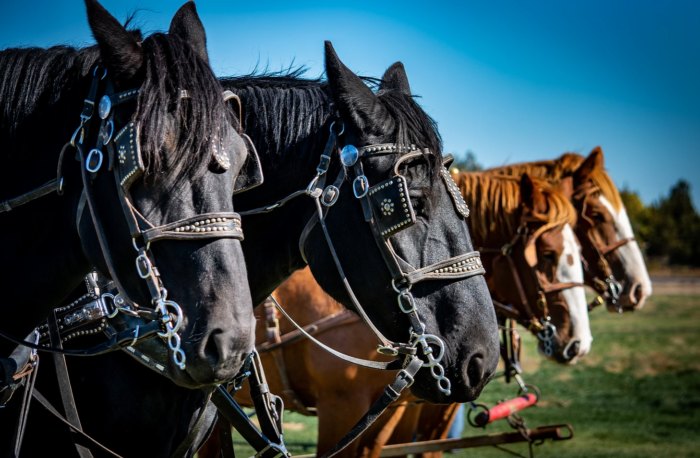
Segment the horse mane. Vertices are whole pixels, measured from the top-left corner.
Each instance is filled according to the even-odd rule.
[[[585,157],[577,153],[568,152],[563,154],[559,158],[552,160],[545,160],[510,164],[505,166],[488,169],[488,173],[496,173],[500,175],[507,175],[520,176],[524,173],[528,173],[532,177],[536,177],[549,180],[553,182],[557,182],[563,178],[574,175],[574,173],[584,161]],[[596,168],[588,177],[591,181],[610,202],[616,210],[620,210],[623,206],[622,200],[618,190],[607,172],[602,168]]]
[[[14,135],[24,120],[43,107],[57,102],[61,96],[71,89],[79,78],[87,74],[99,56],[97,48],[92,47],[79,50],[66,46],[55,46],[47,49],[34,47],[28,48],[13,48],[0,51],[0,138],[7,139]],[[5,156],[10,154],[11,148],[1,148],[0,153]],[[75,113],[76,124],[80,113]]]
[[[488,236],[496,231],[509,235],[514,235],[518,229],[521,203],[520,176],[496,175],[483,172],[459,172],[453,176],[465,200],[475,214],[470,220],[470,227],[476,239],[481,240],[487,240]],[[573,206],[567,197],[545,180],[532,178],[533,183],[543,194],[548,205],[546,213],[537,213],[532,215],[542,222],[543,226],[537,229],[535,236],[547,230],[568,223],[573,227],[576,223],[577,215]]]
[[[281,156],[295,152],[301,143],[312,137],[319,127],[325,124],[333,113],[332,105],[327,86],[318,79],[305,79],[300,76],[301,70],[293,70],[285,74],[271,73],[221,78],[221,84],[227,89],[231,89],[240,96],[245,107],[243,116],[246,132],[256,139],[256,146],[258,150]],[[312,145],[311,149],[324,146]]]
[[[220,85],[208,64],[199,57],[188,43],[176,36],[160,33],[154,33],[142,41],[141,46],[144,54],[143,83],[140,88],[134,120],[140,121],[140,140],[147,174],[156,174],[167,165],[168,173],[177,176],[201,169],[209,164],[210,156],[206,154],[214,137],[231,127],[234,118],[223,102]],[[66,46],[56,46],[49,48],[12,48],[0,52],[0,137],[11,137],[29,116],[58,102],[63,97],[80,86],[79,82],[89,74],[91,67],[100,59],[97,46],[78,49]],[[174,149],[165,156],[164,146],[172,126],[172,118],[167,113],[175,117],[175,125],[179,127]],[[184,88],[188,93],[189,98],[183,99],[179,96]],[[77,128],[79,112],[75,112],[75,120]]]

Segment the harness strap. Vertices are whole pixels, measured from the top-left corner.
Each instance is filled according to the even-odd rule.
[[[35,354],[35,360],[33,368],[28,377],[24,379],[25,387],[23,394],[19,417],[14,436],[14,454],[17,458],[20,454],[20,453],[27,421],[31,404],[31,398],[34,392],[36,379],[37,378],[39,363],[39,356]]]
[[[74,432],[86,439],[101,450],[110,455],[116,458],[123,458],[118,454],[106,447],[79,428],[76,428],[72,423],[62,416],[56,408],[36,389],[34,389],[32,395],[44,408],[60,421],[70,428]]]
[[[269,296],[274,303],[277,309],[282,313],[284,317],[292,323],[302,335],[310,340],[323,349],[335,356],[345,361],[361,366],[373,369],[387,370],[396,369],[395,365],[399,360],[395,360],[390,362],[382,362],[362,359],[350,356],[333,349],[317,339],[309,333],[290,316],[273,296]]]
[[[54,364],[63,407],[68,421],[77,430],[82,430],[82,427],[74,398],[67,366],[64,354],[53,353]],[[58,329],[56,309],[54,309],[49,320],[49,334],[51,343],[54,348],[62,349],[62,344]],[[92,454],[88,448],[74,441],[74,445],[80,458],[92,458]]]
[[[393,382],[385,387],[383,394],[375,402],[368,411],[339,442],[335,445],[333,449],[323,455],[323,458],[329,458],[338,454],[354,441],[372,425],[394,401],[398,399],[405,388],[409,387],[413,382],[413,378],[423,364],[422,360],[415,356],[410,359],[408,364],[404,369],[400,370]]]
[[[0,201],[0,213],[7,212],[41,197],[45,196],[58,190],[59,179],[53,179],[40,186],[40,187],[29,192],[13,198],[8,199],[4,201]]]
[[[194,423],[190,426],[189,433],[170,456],[174,458],[178,458],[193,455],[194,451],[189,452],[193,445],[202,445],[200,444],[195,444],[195,441],[205,427],[204,421],[206,418],[213,390],[208,392],[207,396],[205,398],[199,413]],[[209,425],[210,429],[213,425]],[[216,420],[212,423],[215,424]]]

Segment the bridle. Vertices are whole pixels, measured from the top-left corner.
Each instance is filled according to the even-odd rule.
[[[344,125],[337,132],[335,120],[330,126],[330,133],[316,169],[316,174],[305,189],[295,192],[271,205],[241,212],[242,215],[266,213],[278,208],[299,195],[307,195],[313,199],[316,209],[303,230],[298,243],[302,257],[306,262],[305,245],[314,227],[320,225],[343,284],[357,312],[382,343],[377,350],[383,354],[394,356],[404,355],[404,367],[411,358],[417,358],[419,347],[427,361],[416,368],[415,373],[421,367],[429,367],[440,391],[447,395],[451,392],[450,380],[444,375],[444,368],[440,362],[444,354],[444,342],[437,336],[425,333],[425,326],[418,315],[411,289],[414,284],[427,280],[443,280],[454,281],[485,274],[477,251],[459,255],[422,268],[415,268],[397,255],[391,244],[390,237],[415,223],[415,215],[408,193],[406,178],[399,173],[399,166],[409,160],[431,152],[426,149],[420,149],[412,145],[382,144],[368,145],[360,148],[347,144],[340,149],[338,139],[344,133]],[[376,243],[392,278],[391,285],[397,296],[397,305],[410,321],[410,339],[404,343],[393,342],[384,336],[375,326],[360,303],[348,281],[336,252],[326,222],[327,214],[338,199],[342,185],[345,180],[351,183],[354,197],[360,202],[365,220],[369,225]],[[362,160],[383,155],[398,155],[393,176],[372,186],[363,171]],[[440,174],[459,214],[466,219],[469,211],[448,171],[441,166]],[[337,155],[342,165],[333,183],[326,185],[331,162]],[[389,366],[375,361],[366,361],[366,366],[385,369]],[[403,373],[410,385],[415,374]],[[438,347],[437,353],[433,352],[430,343]]]
[[[543,345],[543,351],[546,356],[551,357],[554,351],[554,341],[556,334],[556,327],[551,321],[547,296],[574,287],[584,286],[583,283],[551,281],[535,269],[537,262],[536,240],[547,229],[554,226],[546,225],[532,232],[529,223],[542,223],[542,220],[535,217],[529,217],[523,214],[519,225],[512,239],[500,248],[479,247],[479,251],[495,255],[497,259],[505,259],[517,293],[520,307],[517,309],[511,305],[505,304],[493,299],[495,307],[501,314],[508,318],[514,319],[536,335]],[[514,247],[521,246],[525,260],[530,267],[527,271],[532,274],[530,279],[535,285],[537,289],[536,310],[531,305],[524,286],[524,279],[522,269],[518,269],[513,258]]]
[[[23,341],[0,332],[0,336],[20,345],[11,357],[22,364],[19,372],[13,375],[14,383],[8,384],[6,392],[0,392],[4,404],[22,380],[27,380],[15,440],[15,453],[19,453],[29,406],[29,397],[33,396],[60,420],[87,440],[108,453],[116,455],[82,431],[70,386],[64,354],[91,356],[119,349],[133,350],[135,343],[157,335],[166,342],[177,367],[185,369],[186,359],[178,332],[183,321],[183,311],[177,303],[169,299],[150,250],[151,243],[163,240],[197,240],[215,238],[243,239],[240,215],[234,212],[209,212],[158,226],[148,221],[132,203],[129,190],[132,184],[145,173],[145,167],[140,149],[139,124],[132,119],[123,126],[116,126],[115,115],[125,102],[133,101],[138,97],[139,89],[116,92],[103,67],[94,66],[88,94],[84,101],[79,125],[60,152],[56,178],[27,193],[0,203],[0,212],[5,212],[54,192],[63,195],[64,182],[62,170],[66,150],[73,148],[80,163],[83,188],[76,214],[76,230],[80,231],[80,220],[87,204],[104,261],[111,277],[110,284],[98,285],[95,274],[86,276],[88,292],[68,305],[54,310],[45,323],[41,325],[27,338],[33,341]],[[93,187],[94,180],[103,173],[111,174],[116,184],[117,195],[136,254],[135,266],[138,277],[146,283],[150,296],[150,304],[141,305],[130,299],[122,285],[109,246]],[[53,352],[66,419],[34,388],[38,358],[36,350]],[[237,177],[234,183],[234,194],[261,184],[262,176],[259,159],[251,140],[241,133],[249,152],[243,168],[249,175]],[[99,333],[105,333],[109,339],[89,349],[63,349],[63,343],[75,337]],[[225,171],[231,166],[225,145],[214,144],[212,159],[216,167]],[[226,90],[223,94],[225,103],[238,97]],[[80,456],[91,456],[85,447],[76,444]],[[150,360],[152,368],[163,370],[161,361]],[[180,90],[180,98],[189,98],[187,90]],[[121,318],[118,327],[128,328],[120,331],[112,320]],[[26,358],[15,354],[20,350],[25,353],[31,348]],[[143,362],[146,358],[141,354],[136,357]],[[95,114],[96,101],[100,95],[99,103]],[[88,145],[90,140],[94,140],[92,149]],[[188,444],[189,436],[180,447]]]
[[[615,278],[607,257],[617,249],[635,240],[635,237],[623,238],[611,244],[602,243],[593,230],[597,223],[586,214],[589,198],[599,194],[601,189],[591,183],[587,183],[579,188],[572,198],[582,220],[586,222],[587,226],[584,231],[577,231],[585,237],[595,253],[596,261],[593,269],[590,264],[584,261],[584,266],[591,278],[593,288],[600,294],[589,306],[590,310],[606,301],[619,313],[623,311],[619,301],[622,291],[622,285]]]
[[[112,280],[119,292],[111,298],[115,305],[130,304],[134,309],[131,313],[156,323],[156,334],[168,344],[174,363],[181,369],[185,368],[186,360],[178,332],[183,320],[182,308],[174,301],[169,299],[150,250],[151,243],[163,240],[197,240],[215,238],[243,239],[240,215],[234,212],[209,212],[157,226],[149,222],[132,203],[129,190],[132,184],[144,174],[145,167],[140,148],[139,123],[133,119],[122,126],[116,126],[115,114],[126,103],[137,99],[140,89],[116,92],[105,68],[96,65],[93,69],[91,83],[80,114],[80,122],[69,141],[62,149],[57,170],[57,177],[34,190],[2,203],[0,211],[7,211],[55,191],[63,195],[63,181],[62,166],[66,150],[74,148],[80,162],[83,188],[76,219],[78,223],[86,202],[93,223],[103,258]],[[139,304],[128,297],[114,262],[105,231],[106,224],[101,217],[93,185],[96,178],[104,173],[111,174],[116,184],[117,195],[136,255],[135,268],[139,278],[146,284],[150,297],[150,304]],[[132,333],[131,343],[122,342],[113,349],[131,345],[140,339],[153,336],[153,332],[142,336],[138,324]],[[67,354],[92,355],[96,352],[64,350],[60,348],[39,347],[44,350]],[[227,157],[220,154],[213,157],[220,167],[227,168]],[[3,333],[2,336],[33,348],[37,346],[30,342],[19,342]],[[181,89],[179,96],[187,99],[188,93]],[[107,351],[102,344],[100,352]]]

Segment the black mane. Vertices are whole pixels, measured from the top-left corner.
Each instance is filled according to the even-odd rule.
[[[141,45],[144,52],[143,81],[137,103],[135,119],[140,121],[140,141],[148,173],[153,174],[167,167],[170,173],[180,176],[203,169],[210,161],[209,151],[212,138],[231,126],[234,118],[221,97],[221,86],[208,65],[192,49],[190,45],[178,37],[156,32],[145,39]],[[81,103],[87,89],[84,82],[99,57],[97,46],[79,49],[63,46],[47,48],[16,48],[0,51],[0,138],[6,146],[17,142],[22,123],[30,116],[35,124],[43,109],[59,102],[62,97],[72,97]],[[173,143],[176,147],[164,158],[164,147],[167,132],[172,132],[173,115],[178,134]],[[63,114],[74,121],[77,128],[79,111]],[[12,153],[11,146],[0,153],[4,157]],[[188,98],[180,98],[181,90],[187,90]],[[72,94],[84,85],[81,94]]]
[[[297,71],[285,75],[267,74],[222,78],[223,86],[233,90],[240,96],[246,108],[244,114],[244,127],[247,133],[258,140],[257,149],[278,156],[290,154],[298,148],[299,144],[313,136],[321,126],[325,124],[333,113],[332,102],[326,84],[317,79],[305,79],[298,76]],[[312,150],[318,145],[312,145]]]
[[[234,90],[242,99],[247,108],[244,114],[244,127],[250,133],[255,132],[254,137],[265,140],[257,145],[258,149],[283,156],[301,142],[307,139],[335,113],[327,83],[320,79],[306,79],[299,76],[303,71],[293,71],[286,74],[264,74],[221,78],[223,86]],[[413,97],[394,90],[379,90],[377,95],[397,123],[397,142],[406,145],[414,144],[422,148],[428,148],[440,158],[442,143],[435,121],[422,110]],[[382,81],[372,78],[362,78],[372,87],[379,87]]]

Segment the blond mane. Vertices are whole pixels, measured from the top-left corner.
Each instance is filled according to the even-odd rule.
[[[453,176],[468,206],[472,209],[473,215],[470,219],[470,227],[474,238],[477,243],[487,240],[488,236],[496,231],[500,231],[507,236],[514,235],[520,222],[518,210],[521,204],[520,176],[495,175],[483,172],[459,172]],[[543,226],[537,230],[535,236],[549,229],[568,223],[573,226],[576,222],[577,214],[569,199],[562,193],[545,180],[533,178],[533,184],[542,191],[547,203],[547,213],[533,215],[543,222]]]
[[[518,163],[508,165],[489,169],[485,171],[490,174],[520,176],[524,173],[528,173],[532,177],[538,177],[549,181],[555,183],[564,178],[573,175],[586,158],[580,154],[574,153],[564,153],[558,159]],[[607,172],[601,168],[596,168],[590,176],[591,181],[611,203],[615,209],[619,211],[623,206],[622,200],[618,190]]]

